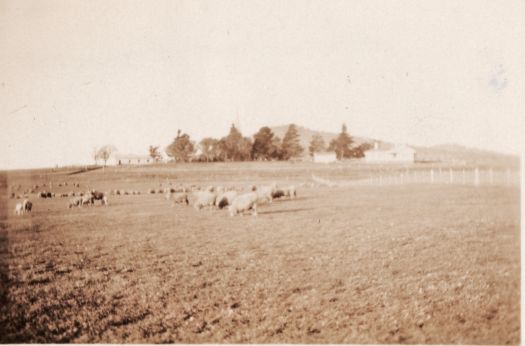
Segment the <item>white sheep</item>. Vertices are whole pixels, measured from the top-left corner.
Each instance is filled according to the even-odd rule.
[[[187,194],[182,192],[177,192],[179,193],[173,193],[172,195],[172,199],[174,203],[180,203],[188,205],[189,203],[188,196]]]
[[[236,215],[240,213],[242,216],[245,211],[252,210],[252,213],[255,217],[257,214],[257,200],[260,198],[256,192],[251,192],[249,193],[243,194],[236,197],[232,202],[229,208],[230,216]]]
[[[297,197],[296,187],[293,185],[291,185],[284,189],[285,195],[285,196],[291,198],[289,199],[293,199]]]
[[[23,212],[23,206],[22,202],[18,202],[15,207],[15,214],[17,215],[21,215]]]
[[[71,208],[75,206],[80,206],[82,202],[82,197],[76,196],[78,197],[74,197],[69,200],[68,208]]]
[[[196,191],[194,194],[196,200],[194,204],[194,208],[198,210],[199,210],[204,207],[209,206],[213,206],[215,203],[216,198],[216,194],[212,192],[208,191]]]

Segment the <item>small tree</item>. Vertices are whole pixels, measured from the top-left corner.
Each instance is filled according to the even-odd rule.
[[[159,146],[151,146],[150,144],[149,149],[149,156],[156,162],[160,161],[162,157],[159,150]]]
[[[352,157],[352,150],[351,146],[353,142],[352,137],[347,133],[347,129],[345,124],[342,125],[342,130],[338,137],[334,139],[330,142],[328,150],[335,151],[337,159],[348,158]]]
[[[98,150],[98,158],[99,158],[104,161],[104,167],[106,167],[107,163],[107,162],[111,156],[116,150],[114,146],[110,145],[105,145]]]
[[[166,149],[166,154],[171,157],[177,162],[186,162],[190,159],[194,152],[194,145],[190,138],[189,134],[181,134],[180,128],[177,133],[177,137],[174,140]]]
[[[358,146],[354,149],[352,151],[352,157],[357,158],[361,158],[365,156],[364,153],[364,152],[373,148],[373,145],[365,142]]]
[[[95,165],[99,164],[98,163],[99,156],[99,152],[97,147],[93,147],[91,154],[91,156],[94,160],[95,161]]]
[[[301,156],[304,150],[300,143],[299,137],[300,137],[296,127],[294,124],[290,124],[286,133],[283,139],[282,144],[283,158],[286,160],[292,158]]]
[[[326,145],[324,140],[322,136],[318,134],[314,134],[310,142],[309,149],[310,156],[314,157],[313,156],[315,152],[316,153],[326,150]]]

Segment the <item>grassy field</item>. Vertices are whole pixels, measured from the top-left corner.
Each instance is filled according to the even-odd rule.
[[[41,342],[328,343],[382,343],[519,344],[520,340],[520,221],[519,188],[504,186],[407,185],[336,188],[320,187],[299,187],[297,200],[283,200],[259,207],[259,216],[229,217],[224,210],[201,210],[169,203],[161,195],[111,196],[109,207],[100,206],[66,209],[66,198],[35,199],[33,215],[13,216],[16,200],[7,198],[8,189],[17,184],[27,186],[53,180],[54,192],[74,190],[71,186],[58,188],[58,181],[80,182],[81,188],[146,190],[173,182],[246,186],[253,182],[304,183],[312,172],[327,177],[359,177],[360,169],[320,168],[316,171],[297,165],[219,165],[157,167],[99,170],[67,176],[66,171],[12,172],[5,176],[0,204],[0,272],[3,285],[0,306],[0,342]]]

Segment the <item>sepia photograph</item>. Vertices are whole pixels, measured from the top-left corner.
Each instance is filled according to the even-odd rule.
[[[524,1],[369,0],[0,0],[0,344],[318,344],[521,345],[521,207],[525,128],[525,5]]]

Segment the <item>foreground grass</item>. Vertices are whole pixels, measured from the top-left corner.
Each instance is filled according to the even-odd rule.
[[[294,201],[280,201],[260,208],[260,216],[229,218],[224,211],[208,210],[198,212],[189,207],[171,206],[158,195],[125,196],[113,198],[110,208],[100,207],[66,210],[61,199],[38,201],[34,215],[1,220],[0,258],[8,295],[0,308],[0,342],[112,342],[343,343],[433,343],[488,344],[519,343],[520,323],[519,190],[494,187],[420,186],[363,187],[337,190],[325,188],[299,190],[300,198]]]

